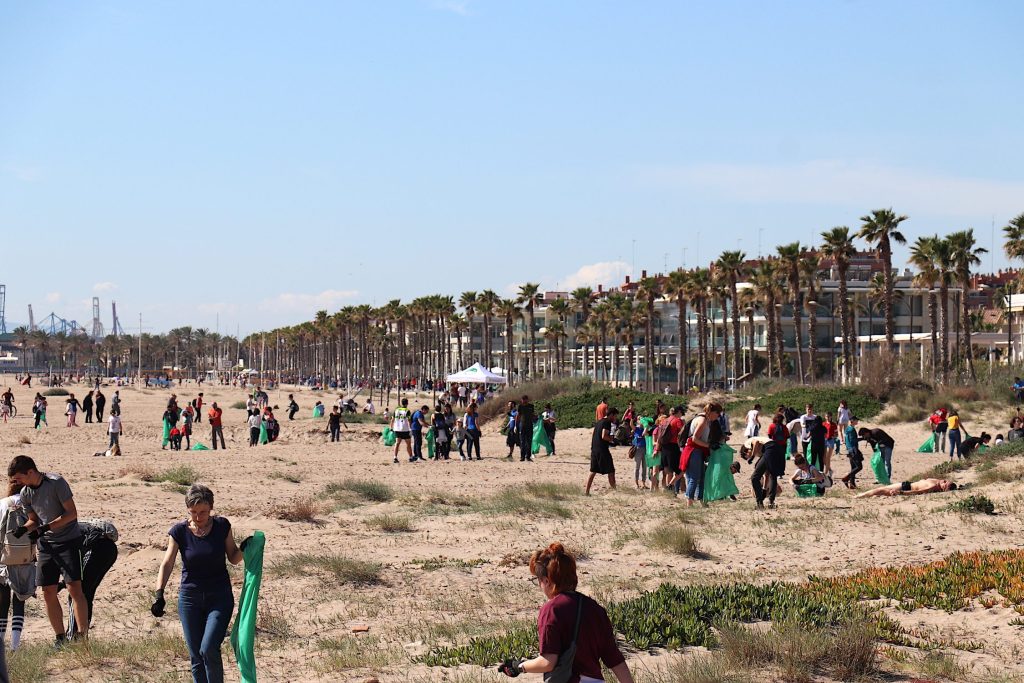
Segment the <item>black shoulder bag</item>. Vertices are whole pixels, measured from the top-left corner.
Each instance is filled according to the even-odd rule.
[[[547,683],[568,683],[572,676],[580,624],[582,617],[583,599],[581,595],[576,592],[577,606],[576,622],[574,627],[572,640],[568,648],[559,655],[557,662],[553,670],[544,674],[543,680]]]

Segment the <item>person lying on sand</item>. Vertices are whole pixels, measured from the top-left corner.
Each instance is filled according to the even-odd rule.
[[[957,484],[948,480],[942,479],[929,478],[914,482],[907,481],[900,483],[876,488],[857,495],[856,498],[905,495],[917,495],[931,493],[952,491],[958,488]]]

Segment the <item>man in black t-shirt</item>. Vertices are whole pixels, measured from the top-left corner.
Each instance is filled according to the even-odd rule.
[[[609,407],[605,418],[596,423],[592,438],[590,472],[586,486],[586,495],[590,494],[591,487],[596,474],[608,475],[610,488],[614,489],[616,485],[614,464],[610,450],[610,445],[614,443],[613,425],[619,411],[613,407]]]
[[[521,461],[533,461],[532,450],[532,445],[533,431],[535,419],[535,409],[528,396],[523,395],[518,410],[516,420],[516,427],[519,438]]]

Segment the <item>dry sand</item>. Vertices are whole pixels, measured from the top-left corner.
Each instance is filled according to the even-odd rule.
[[[504,461],[504,439],[491,424],[485,430],[482,462],[391,462],[391,453],[377,440],[378,425],[354,425],[337,445],[328,442],[323,422],[309,419],[317,396],[329,404],[337,396],[296,389],[300,418],[290,423],[281,409],[282,433],[278,443],[248,449],[244,411],[226,407],[245,397],[240,389],[203,386],[207,401],[223,405],[228,451],[176,452],[160,449],[160,419],[171,390],[122,388],[123,457],[93,457],[106,446],[105,425],[64,426],[63,397],[51,397],[48,428],[32,429],[31,391],[7,377],[2,386],[13,386],[21,415],[10,424],[0,424],[0,443],[7,458],[25,452],[45,471],[60,472],[70,482],[81,517],[110,517],[121,532],[121,557],[101,587],[95,605],[94,638],[125,640],[181,631],[173,614],[158,620],[148,613],[149,598],[169,527],[185,517],[183,497],[172,485],[143,482],[140,475],[183,464],[194,466],[216,493],[216,512],[229,517],[238,536],[258,529],[266,532],[268,566],[294,553],[333,554],[383,563],[383,586],[354,588],[325,581],[319,574],[282,578],[267,568],[261,598],[262,632],[258,652],[260,681],[359,681],[373,674],[383,681],[454,680],[448,672],[410,663],[431,646],[497,631],[503,623],[532,621],[542,600],[524,568],[504,561],[556,540],[574,544],[590,556],[580,564],[581,589],[603,600],[625,597],[664,581],[800,580],[809,575],[845,574],[868,566],[932,562],[958,550],[1020,547],[1022,524],[1016,513],[978,519],[940,511],[960,493],[897,499],[856,500],[839,486],[824,499],[798,500],[787,490],[775,511],[755,512],[745,473],[738,478],[743,499],[720,502],[694,514],[700,545],[712,558],[700,561],[649,549],[641,536],[666,521],[684,504],[665,495],[633,491],[632,465],[623,448],[615,452],[621,488],[611,492],[599,476],[592,498],[574,497],[567,501],[572,518],[464,512],[457,499],[483,500],[527,482],[559,482],[581,490],[588,470],[589,430],[559,431],[557,456],[526,463]],[[953,615],[924,611],[898,615],[902,621],[953,639],[982,641],[980,651],[958,654],[977,671],[1023,671],[1012,610],[977,608]],[[275,514],[298,499],[322,498],[325,485],[350,478],[377,480],[393,486],[397,497],[386,503],[358,503],[338,510],[326,499],[313,523],[281,521]],[[921,425],[885,426],[897,441],[893,480],[908,478],[945,457],[913,452],[928,435]],[[169,659],[135,667],[127,680],[187,680],[187,659]],[[49,641],[52,637],[39,599],[29,601],[25,643]],[[387,513],[409,516],[413,531],[386,535],[365,523],[368,518]],[[1001,484],[986,487],[985,494],[1016,511],[1019,485]],[[984,424],[975,416],[963,416],[970,432],[1006,430],[1001,413]],[[428,571],[414,562],[440,558],[463,560],[471,566]],[[92,670],[54,674],[53,680],[113,680]],[[670,655],[632,655],[636,669],[658,668]],[[472,666],[459,680],[502,680]],[[182,405],[197,393],[195,384],[173,389]],[[205,416],[194,439],[210,445]],[[180,563],[168,586],[169,603],[175,600]],[[287,393],[274,391],[271,404],[287,405]],[[236,667],[227,659],[228,680],[238,680]],[[80,399],[88,388],[70,386]],[[109,402],[115,387],[104,387]],[[873,483],[866,470],[862,485]],[[845,458],[836,471],[846,473]]]

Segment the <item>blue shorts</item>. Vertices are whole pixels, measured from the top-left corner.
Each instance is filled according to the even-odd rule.
[[[826,438],[825,443],[826,448],[834,449],[837,443],[837,439],[827,439]]]

